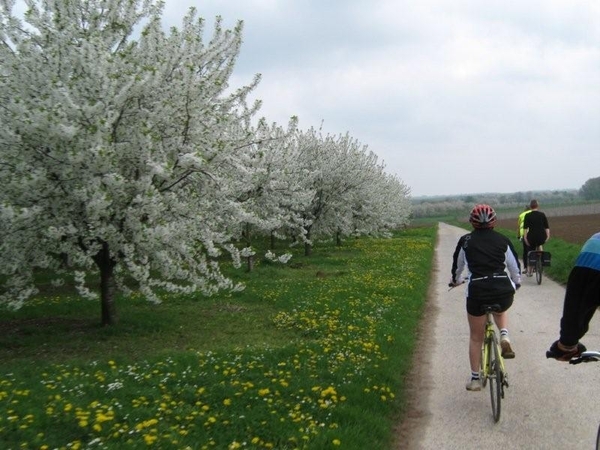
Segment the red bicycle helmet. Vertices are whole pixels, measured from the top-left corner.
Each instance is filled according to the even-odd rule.
[[[493,208],[486,204],[477,204],[472,210],[470,214],[469,220],[473,227],[477,229],[481,229],[494,228],[496,221],[496,214]]]

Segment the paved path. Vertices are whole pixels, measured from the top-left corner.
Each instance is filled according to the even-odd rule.
[[[468,332],[463,287],[448,291],[452,256],[457,240],[465,230],[440,223],[436,251],[436,266],[433,277],[425,330],[417,357],[411,390],[413,394],[411,410],[399,433],[397,449],[461,449],[504,449],[593,449],[600,416],[600,363],[579,364],[575,366],[546,359],[545,351],[557,337],[564,293],[564,287],[546,278],[538,286],[534,278],[524,277],[522,287],[517,293],[509,317],[509,329],[516,359],[506,361],[510,384],[503,401],[500,421],[494,424],[491,412],[489,388],[479,392],[469,392],[464,388],[470,371],[467,354]],[[600,350],[600,312],[592,322],[588,335],[582,340],[589,349]]]

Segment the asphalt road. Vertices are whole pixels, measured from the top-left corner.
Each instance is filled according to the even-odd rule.
[[[399,431],[397,449],[489,449],[594,449],[600,416],[600,362],[575,365],[546,359],[545,352],[558,336],[564,290],[562,286],[545,277],[539,286],[534,278],[523,277],[522,288],[517,292],[509,317],[509,330],[516,359],[506,361],[510,385],[503,400],[500,422],[494,423],[492,416],[489,387],[479,392],[467,392],[465,387],[470,371],[467,352],[468,340],[468,327],[465,308],[464,287],[448,290],[453,252],[457,241],[466,230],[440,223],[436,251],[436,263],[427,310],[411,381],[411,410]],[[589,333],[581,341],[591,350],[600,350],[600,312],[593,319]]]

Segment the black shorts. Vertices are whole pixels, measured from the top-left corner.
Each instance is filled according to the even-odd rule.
[[[543,245],[546,242],[547,238],[545,234],[543,236],[537,235],[531,235],[527,234],[527,239],[529,243],[530,250],[536,250],[536,247]]]
[[[500,312],[503,312],[507,310],[512,306],[514,295],[510,295],[491,300],[484,300],[467,297],[466,303],[466,307],[468,314],[479,317],[485,314],[482,310],[481,306],[487,304],[496,304],[500,305]]]

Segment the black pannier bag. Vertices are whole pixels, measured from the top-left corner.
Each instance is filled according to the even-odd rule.
[[[538,253],[542,255],[542,265],[545,266],[551,266],[551,253],[546,251],[530,251],[528,254],[528,265],[535,265],[537,261]]]

